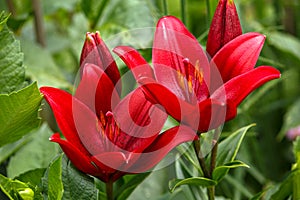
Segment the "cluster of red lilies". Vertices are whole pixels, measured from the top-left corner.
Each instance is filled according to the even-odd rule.
[[[280,72],[275,68],[268,66],[255,67],[259,55],[265,40],[265,36],[255,32],[243,34],[237,13],[233,1],[220,0],[211,25],[207,40],[206,49],[207,53],[203,50],[196,38],[191,34],[180,20],[172,16],[166,16],[159,19],[154,36],[152,52],[152,68],[148,63],[139,53],[136,49],[128,46],[116,46],[113,51],[120,57],[133,73],[138,85],[132,92],[121,98],[122,87],[121,76],[116,63],[109,50],[98,33],[87,33],[80,60],[80,81],[74,95],[60,89],[43,86],[40,90],[51,107],[64,138],[59,133],[55,133],[50,140],[59,144],[67,156],[76,167],[83,172],[96,177],[105,182],[112,182],[129,173],[139,173],[149,170],[162,160],[171,149],[184,142],[198,140],[199,134],[218,127],[236,116],[238,106],[250,93],[263,84],[269,81],[280,77]],[[169,114],[178,121],[178,125],[163,132],[161,131]]]

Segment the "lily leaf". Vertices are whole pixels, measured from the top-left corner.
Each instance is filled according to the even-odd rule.
[[[65,155],[62,160],[62,181],[64,188],[63,198],[61,199],[67,199],[86,200],[86,199],[93,200],[97,200],[98,198],[99,192],[96,188],[94,183],[94,179],[79,171],[72,165]]]
[[[175,192],[173,191],[178,187],[182,185],[193,185],[205,187],[214,186],[218,183],[217,182],[213,180],[207,178],[201,177],[192,177],[194,178],[180,179],[175,179],[170,181],[169,184],[169,188],[171,192]]]
[[[38,111],[42,98],[35,82],[29,86],[17,92],[9,94],[4,94],[0,95],[0,128],[1,126],[0,135],[0,147],[6,144],[16,141],[33,129],[37,127],[40,123],[40,119],[38,119]]]
[[[1,37],[0,44],[1,47],[0,52],[0,94],[7,94],[19,89],[24,86],[25,74],[25,69],[23,65],[23,54],[21,51],[20,42],[14,38],[13,34],[8,28],[6,24],[8,17],[2,12],[0,15],[0,39]]]
[[[62,159],[63,155],[61,155],[50,165],[48,173],[48,199],[61,199],[63,194],[64,186],[63,188],[62,177]]]
[[[226,164],[234,161],[238,151],[246,133],[250,128],[254,126],[254,124],[252,124],[238,130],[222,141],[220,143],[218,147],[218,152],[216,160],[216,166],[222,166]]]
[[[226,165],[220,166],[219,166],[214,170],[212,175],[213,179],[214,180],[219,182],[229,171],[230,169],[235,168],[241,167],[245,167],[249,168],[250,167],[241,161],[237,160],[236,160],[231,162],[224,164]]]

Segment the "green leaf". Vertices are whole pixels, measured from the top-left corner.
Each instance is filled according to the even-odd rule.
[[[17,180],[13,180],[6,177],[0,174],[0,188],[7,197],[12,200],[20,199],[29,200],[33,200],[34,198],[34,192],[27,184]]]
[[[216,167],[214,170],[212,175],[213,179],[214,180],[218,182],[229,172],[229,169],[241,167],[245,167],[249,168],[250,167],[241,161],[237,160],[236,160],[231,162],[224,164],[226,165]]]
[[[201,177],[192,177],[194,178],[180,179],[175,179],[170,181],[169,184],[169,188],[171,191],[172,193],[178,187],[182,185],[193,185],[205,187],[214,186],[218,183],[217,182],[213,180],[207,178]]]
[[[13,143],[10,143],[5,145],[0,148],[0,165],[3,162],[16,152],[23,146],[28,142],[28,138],[25,138],[25,137]]]
[[[286,33],[276,32],[272,32],[268,34],[267,39],[268,43],[273,46],[282,51],[290,54],[297,58],[299,61],[300,59],[300,41],[295,37],[291,35]]]
[[[32,170],[26,172],[22,174],[21,174],[14,179],[16,179],[25,183],[29,184],[30,186],[37,187],[41,182],[41,178],[43,177],[46,170],[45,168],[40,168]]]
[[[119,200],[126,200],[139,184],[152,173],[150,172],[146,172],[148,173],[143,173],[135,175],[129,175],[124,177],[123,179],[125,179],[125,183],[116,191],[116,198]]]
[[[93,200],[97,200],[98,198],[98,191],[95,186],[93,178],[79,171],[72,165],[68,159],[64,156],[62,162],[62,179],[64,187],[63,199],[67,199],[86,200],[86,199]]]
[[[28,171],[40,168],[47,168],[49,164],[57,154],[59,150],[59,146],[55,143],[49,142],[49,138],[52,134],[52,132],[45,123],[40,128],[33,132],[28,137],[29,142],[18,151],[10,160],[9,164],[7,168],[8,177],[12,178]]]
[[[216,160],[216,166],[222,166],[233,161],[234,161],[235,158],[246,133],[248,130],[249,129],[255,125],[253,124],[252,124],[238,130],[222,141],[220,143],[218,147],[218,152]]]
[[[0,95],[0,128],[1,126],[0,135],[0,147],[6,144],[16,141],[26,134],[34,128],[35,128],[39,125],[40,121],[38,118],[38,111],[42,98],[35,82],[29,86],[17,92],[12,93],[8,95],[4,94]]]
[[[299,99],[293,103],[289,108],[284,116],[284,122],[280,132],[277,137],[281,140],[282,139],[284,138],[287,133],[290,129],[295,128],[298,126],[300,126],[300,99]]]
[[[0,14],[0,31],[2,31],[2,30],[7,22],[7,21],[9,17],[9,15],[6,15],[4,11],[3,10]]]
[[[71,88],[72,86],[66,79],[60,67],[57,66],[50,53],[47,49],[44,49],[32,42],[24,39],[22,41],[22,48],[26,55],[24,59],[24,62],[27,67],[26,70],[26,74],[33,80],[37,81],[39,86],[51,86],[61,88]]]
[[[63,155],[61,155],[50,165],[48,173],[48,199],[51,200],[58,200],[62,198],[64,187],[63,189],[62,176],[62,159]]]
[[[10,93],[24,86],[25,74],[25,70],[23,64],[23,53],[21,52],[20,43],[14,37],[12,32],[8,28],[5,22],[6,22],[8,17],[1,13],[0,16],[0,39],[1,37],[0,44],[0,72],[1,70],[0,77],[0,94],[5,94]]]

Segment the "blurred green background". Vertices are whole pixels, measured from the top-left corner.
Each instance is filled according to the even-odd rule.
[[[115,41],[116,37],[120,43],[133,44],[151,63],[151,34],[146,36],[133,34],[130,30],[140,28],[153,28],[160,17],[166,14],[174,15],[182,19],[190,31],[198,38],[200,43],[205,46],[207,33],[213,13],[217,4],[217,0],[170,0],[166,1],[158,0],[80,0],[1,0],[0,9],[9,13],[8,26],[20,42],[24,57],[24,63],[26,67],[26,79],[30,82],[37,81],[39,86],[48,85],[72,91],[79,65],[79,58],[86,32],[91,32],[99,30],[104,41]],[[292,128],[300,126],[300,0],[235,0],[236,5],[244,33],[249,32],[259,32],[268,36],[257,65],[272,65],[282,72],[282,79],[269,82],[249,96],[239,108],[237,117],[224,126],[222,138],[239,128],[255,122],[255,127],[250,130],[243,142],[238,158],[250,166],[249,169],[235,169],[223,180],[215,193],[219,196],[230,199],[248,199],[263,190],[275,186],[286,179],[291,172],[292,164],[296,162],[293,152],[293,142],[285,137],[286,132]],[[45,141],[24,142],[9,151],[0,149],[4,154],[0,155],[1,173],[11,178],[19,175],[27,170],[46,167],[55,154],[59,151],[56,144],[40,150],[47,153],[47,159],[40,162],[34,166],[29,166],[28,162],[20,161],[21,157],[27,157],[34,162],[37,157],[31,157],[36,154],[31,149],[40,148],[49,142],[46,136],[41,136]],[[153,172],[133,194],[130,199],[176,199],[189,198],[185,189],[179,190],[172,194],[168,193],[168,181],[176,176],[176,168],[174,164],[166,168]],[[29,134],[28,138],[35,134],[50,134],[57,128],[49,110],[45,108],[41,115],[50,125],[50,131],[47,124]],[[118,59],[119,66],[122,73],[126,73],[127,69]],[[129,90],[133,87],[134,83],[126,82],[125,91]]]

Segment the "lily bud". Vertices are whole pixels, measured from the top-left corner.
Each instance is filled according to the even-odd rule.
[[[210,56],[213,57],[219,49],[220,49],[227,43],[236,37],[242,34],[242,30],[237,12],[235,5],[233,0],[220,0],[216,9],[210,28],[208,35],[207,44],[206,49]]]
[[[94,33],[87,32],[86,34],[86,38],[83,46],[81,56],[80,58],[81,76],[83,71],[83,67],[88,63],[93,64],[101,68],[110,78],[116,87],[117,91],[120,92],[121,90],[121,85],[117,84],[120,79],[120,74],[117,66],[114,59],[105,43],[104,42],[101,38],[99,32],[98,31]]]

